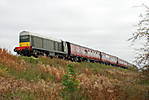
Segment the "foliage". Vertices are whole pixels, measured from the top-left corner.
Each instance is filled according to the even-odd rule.
[[[147,65],[143,67],[142,72],[144,76],[145,74],[148,78],[149,81],[149,65]]]
[[[105,65],[96,63],[90,63],[84,62],[78,63],[60,59],[51,59],[47,57],[41,57],[37,58],[20,56],[15,56],[11,54],[5,49],[0,49],[0,100],[57,100],[63,100],[61,99],[68,100],[127,100],[148,100],[148,94],[149,86],[147,76],[147,70],[142,71],[142,73],[135,71]]]
[[[130,66],[129,65],[128,70],[134,71],[138,71],[138,67],[134,66]]]
[[[147,88],[146,91],[144,88],[137,85],[131,84],[125,84],[125,83],[119,86],[121,87],[117,88],[119,89],[117,90],[122,92],[119,92],[119,100],[148,100],[149,96]]]
[[[75,73],[73,65],[70,64],[66,66],[68,67],[67,72],[63,77],[62,83],[64,87],[64,88],[62,92],[62,97],[66,100],[75,100],[73,99],[77,98],[76,92],[77,94],[78,90],[78,87],[79,83],[77,79],[76,78],[76,73]]]
[[[145,40],[144,46],[136,51],[138,51],[138,54],[135,61],[138,65],[149,65],[149,7],[145,5],[142,6],[146,8],[146,10],[145,14],[141,14],[140,16],[140,20],[139,22],[136,26],[137,28],[135,32],[133,33],[133,37],[128,40],[130,40],[134,41],[133,42],[137,40],[142,39],[144,42]]]
[[[145,85],[149,85],[149,66],[144,66],[141,70],[141,74],[140,72],[141,76],[140,79],[138,83],[141,84]]]
[[[133,34],[133,37],[129,39],[131,40],[134,41],[141,39],[145,42],[143,47],[139,49],[138,50],[139,53],[138,54],[135,61],[138,65],[145,66],[141,68],[141,72],[139,78],[140,76],[140,80],[138,80],[138,83],[141,84],[146,85],[144,84],[149,84],[149,80],[148,82],[149,78],[149,8],[148,6],[143,4],[142,6],[145,8],[145,13],[140,15],[140,19],[137,25],[136,24],[137,28],[136,30]]]
[[[63,80],[63,85],[66,87],[63,89],[69,92],[73,92],[77,90],[78,83],[76,79],[76,74],[72,65],[69,64],[68,66],[68,70],[67,74],[64,75]]]

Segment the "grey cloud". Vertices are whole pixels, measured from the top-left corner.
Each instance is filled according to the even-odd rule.
[[[137,0],[133,1],[127,0],[123,1],[117,0],[64,0],[0,0],[0,38],[1,36],[0,43],[0,47],[4,47],[8,48],[12,50],[14,46],[18,46],[18,33],[23,30],[27,30],[32,32],[36,32],[43,35],[51,35],[54,37],[69,41],[96,49],[99,49],[108,53],[119,56],[127,60],[132,60],[134,54],[130,52],[133,49],[129,49],[127,40],[132,31],[133,26],[137,20],[137,14],[139,14],[137,9],[131,8],[136,4],[149,1],[145,0]],[[7,44],[2,42],[6,40],[8,44],[12,46],[6,46]]]

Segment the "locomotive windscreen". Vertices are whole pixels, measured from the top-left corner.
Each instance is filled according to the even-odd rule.
[[[29,42],[29,35],[22,35],[24,36],[20,36],[20,42]]]

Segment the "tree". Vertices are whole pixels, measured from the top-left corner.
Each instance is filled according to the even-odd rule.
[[[135,61],[138,65],[142,65],[146,66],[149,65],[149,7],[143,4],[143,8],[144,6],[146,10],[145,13],[140,15],[140,20],[136,26],[136,30],[133,34],[132,38],[128,39],[130,40],[134,41],[133,42],[137,40],[141,39],[146,42],[144,44],[144,46],[143,47],[138,49],[139,52],[137,56]]]

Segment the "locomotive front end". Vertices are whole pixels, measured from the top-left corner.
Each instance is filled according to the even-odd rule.
[[[31,36],[26,32],[24,31],[20,33],[19,40],[19,47],[17,47],[13,50],[16,52],[18,52],[16,53],[22,55],[26,56],[30,56],[32,51],[31,40]]]

